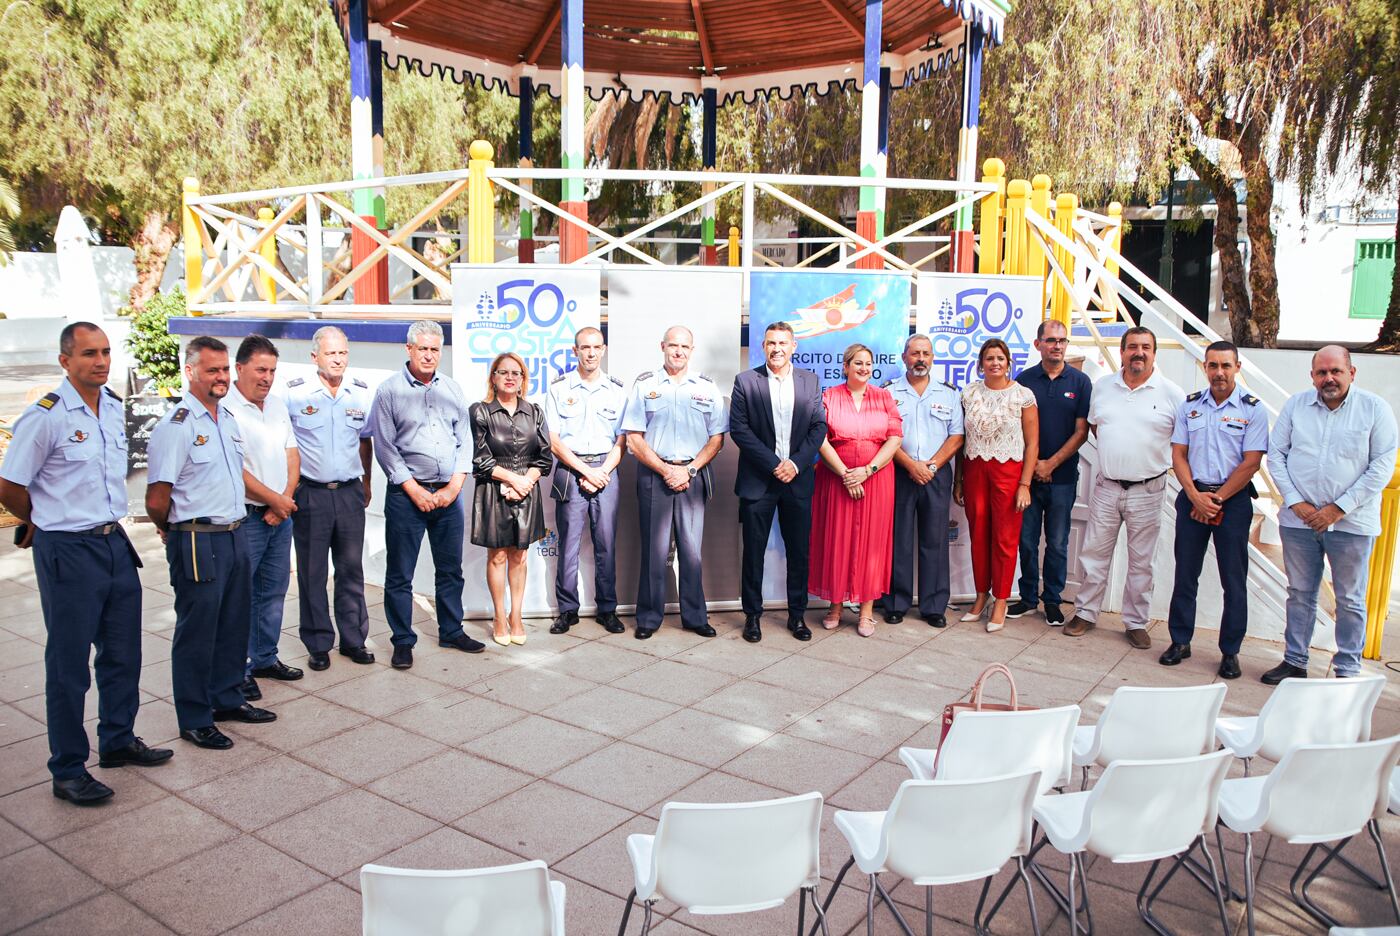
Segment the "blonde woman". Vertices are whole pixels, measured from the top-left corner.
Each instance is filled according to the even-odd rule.
[[[501,646],[526,643],[522,614],[525,597],[528,548],[545,535],[543,500],[538,487],[539,479],[550,472],[553,462],[543,408],[525,400],[531,376],[523,359],[513,352],[498,355],[490,365],[485,400],[469,407],[473,436],[473,474],[475,483],[470,541],[488,549],[487,580],[493,603],[493,640]],[[507,584],[511,598],[507,613]]]

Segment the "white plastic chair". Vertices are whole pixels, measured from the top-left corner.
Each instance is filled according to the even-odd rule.
[[[1279,683],[1257,716],[1219,718],[1214,732],[1222,745],[1244,760],[1247,777],[1252,757],[1261,755],[1277,763],[1290,748],[1306,744],[1345,744],[1369,740],[1372,714],[1385,683],[1383,675],[1370,675],[1339,679],[1289,678]]]
[[[900,747],[899,756],[916,780],[963,780],[1015,774],[1036,769],[1040,774],[1038,794],[1068,785],[1072,771],[1072,741],[1080,713],[1078,704],[1054,708],[1011,712],[965,711],[958,714],[939,750]]]
[[[478,936],[509,933],[513,936],[564,936],[565,884],[550,880],[546,864],[540,860],[505,866],[462,870],[425,870],[401,869],[369,864],[361,868],[361,883],[364,936],[422,936],[429,933],[441,936]]]
[[[926,888],[926,933],[933,933],[933,887],[984,879],[973,920],[980,933],[991,921],[981,917],[992,879],[1008,861],[1014,859],[1029,902],[1032,924],[1036,936],[1040,933],[1033,895],[1024,860],[1032,844],[1032,809],[1039,783],[1038,770],[1018,774],[971,780],[903,781],[887,811],[867,812],[837,811],[834,822],[851,847],[851,858],[843,865],[826,901],[828,906],[852,864],[869,877],[867,904],[867,932],[873,928],[874,903],[877,892],[906,934],[911,931],[877,877],[887,871],[908,879],[913,885]]]
[[[1388,793],[1388,808],[1390,812],[1400,814],[1400,767],[1393,771],[1389,782]]]
[[[726,804],[668,803],[663,807],[655,835],[633,834],[627,838],[627,850],[633,866],[635,884],[624,911],[618,934],[624,935],[634,901],[643,901],[643,936],[650,931],[655,901],[665,898],[698,915],[750,913],[782,906],[795,892],[799,895],[798,934],[803,932],[807,899],[811,899],[823,934],[828,933],[824,910],[816,894],[820,879],[819,841],[823,802],[820,792],[766,801]]]
[[[1169,936],[1170,932],[1151,912],[1151,903],[1197,848],[1204,857],[1210,884],[1195,863],[1186,865],[1202,885],[1213,892],[1226,936],[1230,933],[1224,905],[1224,896],[1205,837],[1216,823],[1218,793],[1232,758],[1229,751],[1220,751],[1191,757],[1151,761],[1115,761],[1109,764],[1093,790],[1039,798],[1032,811],[1045,837],[1028,855],[1029,860],[1047,842],[1070,858],[1069,891],[1056,899],[1071,918],[1071,936],[1080,932],[1075,882],[1078,877],[1089,934],[1093,928],[1082,854],[1088,851],[1116,863],[1153,862],[1138,893],[1139,916],[1157,933]],[[1175,858],[1171,867],[1155,888],[1149,892],[1161,860]]]
[[[1141,760],[1170,759],[1198,755],[1215,749],[1215,727],[1226,692],[1223,682],[1198,686],[1170,687],[1118,687],[1095,725],[1076,727],[1073,739],[1073,764],[1082,770],[1082,789],[1087,788],[1090,766],[1106,766],[1114,760]]]
[[[1335,857],[1373,884],[1389,891],[1392,907],[1400,923],[1400,907],[1381,840],[1378,821],[1389,805],[1391,776],[1400,752],[1400,737],[1359,743],[1302,745],[1285,753],[1276,768],[1265,776],[1226,780],[1220,794],[1220,820],[1228,829],[1245,835],[1245,895],[1249,933],[1254,934],[1254,885],[1252,835],[1264,831],[1292,843],[1310,846],[1290,881],[1290,891],[1296,904],[1325,926],[1338,926],[1337,921],[1311,901],[1306,889]],[[1385,882],[1375,881],[1339,855],[1342,848],[1365,828],[1376,845]],[[1315,851],[1321,849],[1326,857],[1304,878],[1304,873]]]
[[[1329,931],[1329,936],[1400,936],[1400,926],[1354,928],[1348,927],[1332,927]]]

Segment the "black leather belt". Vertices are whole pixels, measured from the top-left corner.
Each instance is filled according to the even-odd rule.
[[[1108,478],[1105,476],[1104,480],[1117,484],[1125,490],[1140,485],[1152,482],[1166,474],[1166,470],[1156,475],[1145,479],[1130,481],[1121,480]]]
[[[182,532],[212,533],[231,532],[239,528],[244,521],[240,520],[227,524],[218,524],[206,522],[204,517],[196,520],[174,523],[170,524],[170,529]]]
[[[416,483],[428,491],[436,491],[446,487],[451,483],[447,481],[422,481],[415,479]],[[400,484],[389,484],[386,488],[390,491],[402,491],[404,485]]]
[[[248,503],[244,505],[249,513],[265,514],[268,509],[267,505],[266,505]]]
[[[77,535],[107,536],[120,529],[120,525],[117,521],[89,529],[76,531],[65,531]]]
[[[316,481],[305,477],[301,477],[298,483],[312,488],[334,490],[343,486],[347,486],[360,480],[357,478],[338,481],[326,482]]]
[[[600,466],[606,459],[608,453],[596,454],[587,454],[575,453],[575,457],[592,467]]]
[[[1195,486],[1198,491],[1202,493],[1217,493],[1224,485],[1223,483],[1213,484],[1195,482]]]
[[[688,458],[682,460],[662,459],[663,463],[670,465],[681,466],[685,466],[690,464],[695,460],[692,458]]]

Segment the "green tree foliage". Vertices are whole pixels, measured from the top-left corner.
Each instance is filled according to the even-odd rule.
[[[169,332],[169,318],[186,315],[186,298],[182,288],[178,287],[170,292],[153,296],[134,316],[125,344],[136,363],[137,372],[153,380],[156,390],[177,391],[181,385],[179,340]]]
[[[13,188],[8,181],[0,177],[0,266],[7,265],[16,247],[10,224],[20,215],[20,206],[18,198]]]

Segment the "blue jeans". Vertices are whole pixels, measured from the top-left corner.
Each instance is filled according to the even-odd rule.
[[[440,640],[451,640],[462,634],[464,580],[462,570],[465,528],[463,504],[460,495],[451,505],[426,512],[419,511],[401,488],[389,488],[385,499],[386,542],[385,613],[395,646],[413,647],[418,639],[412,628],[413,578],[423,537],[427,533],[435,571],[435,604]]]
[[[1289,584],[1286,605],[1285,661],[1292,666],[1307,667],[1309,647],[1315,624],[1318,595],[1324,568],[1324,557],[1331,563],[1333,588],[1336,598],[1336,652],[1333,658],[1333,669],[1338,676],[1353,676],[1359,674],[1366,627],[1366,593],[1369,561],[1375,537],[1334,531],[1319,533],[1309,529],[1280,527],[1284,561]]]
[[[1041,597],[1046,606],[1060,604],[1067,577],[1069,535],[1077,488],[1075,483],[1050,483],[1032,482],[1030,504],[1023,513],[1019,547],[1021,574],[1019,581],[1019,593],[1022,602],[1033,606],[1037,604],[1040,574],[1040,540],[1043,526],[1045,538],[1043,577],[1044,591]]]
[[[283,620],[283,607],[289,587],[291,571],[290,556],[292,537],[292,523],[288,519],[272,527],[263,521],[263,513],[250,511],[239,529],[249,558],[251,591],[248,645],[248,670],[275,665],[278,660],[278,648]]]

